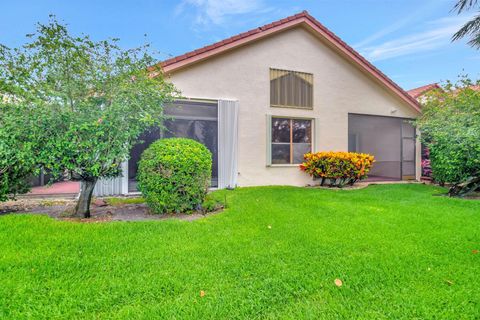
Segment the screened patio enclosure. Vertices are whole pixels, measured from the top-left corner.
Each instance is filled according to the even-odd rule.
[[[380,116],[349,114],[348,123],[348,145],[349,151],[354,152],[368,153],[375,156],[375,162],[368,176],[372,178],[383,180],[411,180],[415,179],[416,175],[415,155],[416,135],[415,129],[410,122],[411,120],[403,118]]]
[[[121,164],[122,175],[118,177],[101,179],[96,184],[94,191],[94,196],[126,195],[133,192],[137,192],[137,185],[136,178],[139,160],[143,151],[153,142],[159,139],[171,137],[184,137],[193,139],[202,143],[212,152],[213,158],[211,187],[218,188],[234,188],[237,184],[238,122],[239,100],[214,99],[191,99],[179,100],[165,107],[165,112],[169,118],[165,121],[162,131],[157,128],[152,128],[144,133],[140,140],[141,142],[134,146],[130,154],[131,158]]]
[[[136,180],[138,165],[142,152],[152,143],[158,139],[176,137],[189,138],[197,141],[205,145],[212,152],[212,178],[211,187],[217,187],[218,183],[218,115],[217,102],[191,101],[179,101],[165,107],[164,111],[167,118],[162,129],[155,127],[148,130],[139,138],[141,142],[132,148],[128,165],[128,191],[133,192],[137,191],[137,184]]]

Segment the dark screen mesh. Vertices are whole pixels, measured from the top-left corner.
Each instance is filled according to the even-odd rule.
[[[168,120],[165,121],[163,132],[158,128],[152,128],[144,133],[139,140],[143,141],[133,147],[130,154],[129,167],[129,192],[137,191],[136,174],[137,176],[138,163],[144,150],[152,143],[157,140],[162,138],[179,137],[189,138],[197,141],[205,145],[212,153],[213,160],[212,169],[212,187],[218,186],[218,128],[217,103],[192,101],[178,101],[166,106],[164,110]]]
[[[415,128],[407,121],[400,118],[350,114],[348,131],[349,135],[349,151],[367,153],[374,155],[376,161],[370,172],[369,177],[373,177],[389,179],[415,178]]]

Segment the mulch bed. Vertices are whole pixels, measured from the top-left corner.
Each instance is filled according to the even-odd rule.
[[[308,188],[314,188],[332,190],[356,190],[365,188],[371,185],[395,184],[401,184],[418,183],[420,182],[412,181],[357,181],[353,186],[348,184],[341,188],[337,187],[328,186],[328,185],[321,186],[318,184],[307,185]]]
[[[116,221],[147,221],[173,219],[188,221],[192,221],[221,212],[222,209],[205,214],[202,212],[196,212],[189,214],[168,214],[160,215],[151,213],[147,205],[143,203],[135,204],[108,205],[102,201],[94,201],[91,206],[91,218],[83,219],[72,216],[75,204],[73,200],[47,200],[25,199],[21,199],[16,201],[9,201],[4,203],[0,203],[0,215],[13,214],[43,214],[55,219],[66,221],[90,223],[94,223]]]

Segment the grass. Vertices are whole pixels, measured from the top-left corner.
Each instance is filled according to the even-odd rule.
[[[66,201],[62,200],[44,200],[40,202],[40,205],[43,206],[47,207],[56,206],[65,205],[66,203]]]
[[[141,204],[145,202],[145,199],[141,197],[110,197],[104,199],[107,204],[113,206],[119,206],[127,204]]]
[[[48,318],[109,319],[149,319],[156,318],[201,319],[470,319],[480,318],[480,254],[474,254],[480,247],[480,202],[435,196],[444,191],[439,188],[408,184],[373,186],[359,190],[325,190],[282,187],[246,188],[233,191],[219,191],[213,195],[222,199],[226,196],[229,207],[223,213],[192,222],[179,221],[123,222],[93,224],[62,222],[38,215],[7,215],[0,218],[0,319]],[[338,287],[333,283],[336,278],[343,280],[343,286]]]

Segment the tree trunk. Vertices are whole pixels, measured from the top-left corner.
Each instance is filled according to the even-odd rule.
[[[454,184],[449,190],[448,195],[452,197],[464,197],[480,189],[480,175],[476,173],[476,175],[469,178],[464,182],[462,183]]]
[[[320,186],[324,186],[325,180],[324,176],[323,178],[322,176]]]
[[[98,179],[92,179],[90,180],[85,180],[81,181],[81,188],[79,198],[75,210],[75,216],[85,218],[90,218],[90,205],[94,188]]]

